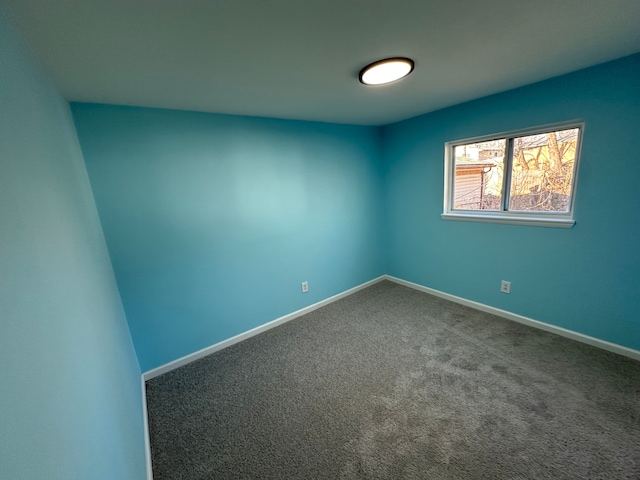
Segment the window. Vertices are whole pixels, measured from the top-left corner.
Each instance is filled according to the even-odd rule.
[[[582,122],[566,123],[445,143],[445,189],[443,219],[561,227],[569,228],[574,225],[573,210],[577,172],[583,126]]]

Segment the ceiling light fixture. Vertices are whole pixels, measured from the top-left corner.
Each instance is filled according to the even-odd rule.
[[[368,65],[361,70],[359,75],[359,79],[362,84],[372,86],[386,84],[400,79],[410,74],[414,68],[414,63],[412,59],[401,57],[395,57],[377,61]]]

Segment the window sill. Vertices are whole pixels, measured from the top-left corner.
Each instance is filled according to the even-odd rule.
[[[559,228],[571,228],[575,224],[575,220],[565,218],[540,217],[509,214],[478,214],[466,213],[445,213],[441,214],[441,219],[446,220],[476,222],[506,224]]]

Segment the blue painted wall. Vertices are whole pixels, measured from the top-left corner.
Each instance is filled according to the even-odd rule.
[[[144,439],[139,368],[122,308],[68,104],[57,92],[31,59],[18,33],[0,10],[0,212],[0,478],[13,480],[54,479],[145,479]]]
[[[632,348],[640,349],[640,103],[640,54],[511,91],[470,102],[383,128],[383,156],[385,164],[385,231],[386,273],[439,290]],[[535,227],[444,221],[440,217],[443,201],[444,143],[448,141],[574,119],[586,121],[575,208],[576,225],[570,230]],[[499,293],[500,279],[512,281],[512,294]]]
[[[72,104],[73,114],[118,283],[142,369],[148,370],[243,332],[384,274],[380,241],[382,194],[379,128],[364,127],[89,104]],[[299,283],[309,281],[310,292],[302,295]]]

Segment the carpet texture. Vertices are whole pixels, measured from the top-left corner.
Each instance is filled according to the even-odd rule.
[[[465,307],[385,280],[323,308],[147,382],[147,395],[154,479],[168,479],[640,479],[640,363],[633,360]]]

